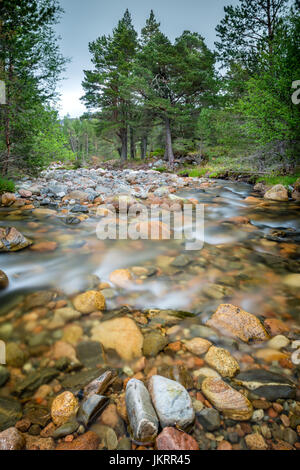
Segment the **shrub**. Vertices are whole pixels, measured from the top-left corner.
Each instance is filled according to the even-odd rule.
[[[15,186],[14,182],[5,178],[0,177],[0,193],[10,192],[14,192],[15,190]]]

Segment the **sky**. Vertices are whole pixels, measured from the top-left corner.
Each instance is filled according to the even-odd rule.
[[[237,5],[240,0],[128,0],[59,0],[65,11],[60,23],[56,28],[58,34],[61,38],[60,45],[63,55],[71,59],[64,73],[64,79],[59,85],[58,89],[61,94],[60,115],[62,117],[68,114],[72,117],[78,117],[86,111],[85,107],[80,101],[83,91],[81,85],[84,76],[83,69],[91,69],[90,55],[87,44],[100,36],[110,34],[128,7],[132,17],[133,23],[139,34],[152,8],[161,25],[161,30],[172,40],[181,35],[184,30],[200,33],[206,40],[207,45],[213,49],[216,38],[215,28],[224,15],[224,5]]]

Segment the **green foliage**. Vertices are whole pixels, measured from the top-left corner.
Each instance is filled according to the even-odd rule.
[[[300,172],[293,175],[274,175],[256,178],[256,182],[262,182],[266,184],[271,186],[274,185],[281,184],[287,187],[293,185],[297,180],[300,176]]]
[[[1,177],[0,178],[0,195],[1,193],[10,192],[15,192],[15,187],[14,182],[5,178]]]

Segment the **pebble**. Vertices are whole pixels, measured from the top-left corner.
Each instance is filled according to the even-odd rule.
[[[201,338],[192,338],[194,339],[184,341],[184,344],[187,350],[193,354],[201,356],[202,355],[206,353],[212,345],[213,344],[209,341],[205,339]]]
[[[116,286],[121,288],[125,288],[132,279],[132,275],[128,269],[118,269],[110,274],[109,278],[110,282],[114,284]]]
[[[132,378],[127,384],[126,389],[126,403],[127,413],[134,437],[138,442],[147,442],[153,440],[157,435],[159,422],[155,411],[151,402],[150,394],[142,382]]]
[[[53,400],[51,408],[51,416],[54,423],[58,426],[60,426],[66,423],[74,416],[75,416],[78,410],[78,401],[72,392],[66,391],[59,395]]]
[[[245,437],[245,441],[248,448],[248,449],[253,450],[267,450],[268,448],[268,446],[265,441],[262,435],[257,433],[253,433],[255,434],[249,434],[246,436]]]
[[[162,427],[177,426],[183,429],[193,422],[195,417],[195,414],[190,396],[185,388],[179,383],[161,376],[155,375],[149,379],[149,389],[153,404],[159,418]]]
[[[11,427],[0,433],[0,450],[21,450],[24,448],[25,444],[25,440],[22,434],[14,427]]]
[[[213,378],[206,378],[202,384],[202,392],[213,405],[227,417],[233,420],[239,420],[237,421],[248,420],[252,416],[253,410],[252,405],[246,397],[231,387],[221,379]]]
[[[100,395],[94,394],[87,397],[81,404],[79,410],[77,414],[77,418],[78,422],[82,424],[86,427],[103,411],[108,404],[110,398]]]
[[[289,345],[290,341],[289,339],[282,335],[278,335],[274,337],[267,343],[269,348],[277,350],[279,350],[283,348],[285,348]]]
[[[190,451],[199,450],[199,446],[196,440],[192,437],[185,433],[171,427],[165,427],[156,439],[156,447],[158,451],[166,450],[173,451],[177,450],[186,451]]]
[[[151,331],[151,332],[145,335],[143,345],[143,352],[144,356],[149,357],[156,357],[158,353],[164,349],[167,345],[168,343],[168,339],[159,331]]]
[[[92,329],[92,340],[100,342],[105,349],[114,349],[122,359],[129,361],[135,358],[140,358],[142,355],[142,350],[144,338],[141,332],[134,321],[127,317],[122,317],[102,322]]]
[[[206,431],[214,431],[219,429],[221,425],[221,421],[219,412],[215,409],[211,408],[206,408],[199,412],[201,413],[196,413],[196,416],[198,421],[203,427]]]
[[[9,284],[9,281],[7,276],[1,269],[0,271],[0,290],[3,289],[7,288]]]
[[[279,398],[292,398],[295,394],[295,385],[290,380],[283,376],[263,369],[255,369],[240,373],[240,374],[234,378],[234,382],[245,387],[249,390],[253,391],[255,394],[268,400],[273,401]]]
[[[100,311],[105,309],[105,298],[101,292],[95,291],[88,291],[84,293],[77,296],[73,299],[73,304],[76,310],[83,314],[89,314],[95,311],[100,310]]]
[[[230,352],[222,348],[214,347],[216,346],[211,346],[205,356],[205,361],[212,367],[217,370],[220,375],[224,377],[232,377],[236,375],[240,370],[238,362],[231,356]]]

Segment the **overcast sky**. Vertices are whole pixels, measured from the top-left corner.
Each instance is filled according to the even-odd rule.
[[[68,113],[73,117],[80,116],[85,111],[85,107],[78,99],[84,94],[81,85],[83,78],[83,70],[91,68],[90,57],[87,44],[102,35],[110,34],[128,7],[131,14],[135,28],[139,33],[144,24],[152,8],[161,24],[161,30],[172,40],[186,30],[200,33],[206,40],[208,46],[213,48],[215,39],[215,27],[223,17],[225,5],[237,5],[240,0],[97,0],[60,0],[65,12],[61,22],[57,27],[57,31],[61,37],[61,49],[63,54],[72,60],[64,74],[66,78],[59,87],[62,96],[60,113],[61,117]]]

